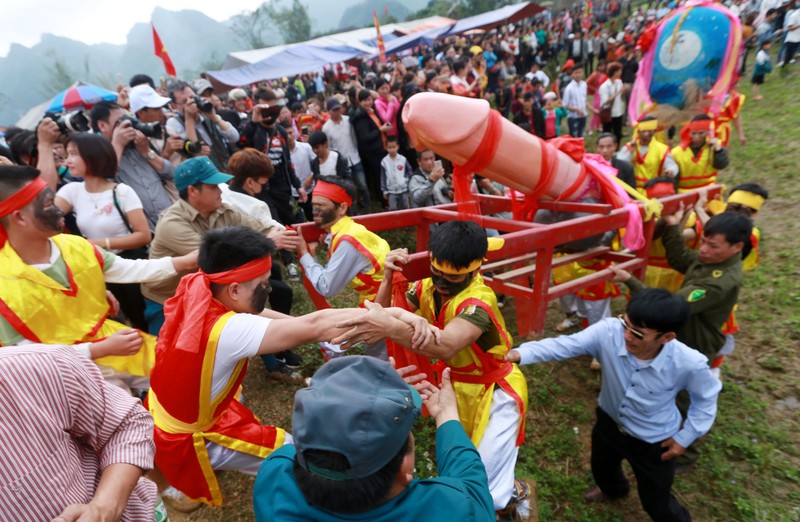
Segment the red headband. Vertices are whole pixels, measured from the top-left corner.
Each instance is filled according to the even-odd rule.
[[[689,126],[690,132],[707,131],[711,129],[712,120],[696,120],[690,122]]]
[[[37,177],[27,185],[11,196],[0,202],[0,218],[8,216],[13,212],[21,209],[33,201],[42,190],[48,186],[46,182],[41,177]]]
[[[13,212],[23,208],[34,200],[42,190],[44,190],[48,185],[41,177],[37,177],[13,195],[0,202],[0,218],[6,217]],[[4,227],[0,224],[0,247],[4,246],[7,239],[7,233]]]
[[[271,271],[272,265],[272,257],[268,255],[262,258],[254,260],[234,269],[218,273],[205,274],[209,281],[218,284],[223,284],[242,283],[253,280]]]
[[[657,198],[657,197],[673,195],[675,194],[675,187],[673,183],[667,181],[663,181],[646,188],[646,194],[648,198]]]
[[[202,333],[206,314],[211,306],[213,298],[209,283],[226,284],[247,282],[269,273],[272,265],[271,256],[265,256],[228,271],[207,274],[201,271],[184,276],[181,280],[174,296],[165,301],[165,322],[159,334],[157,349],[173,348],[193,353],[199,352],[202,342]]]
[[[350,206],[352,206],[352,199],[343,188],[337,185],[323,181],[319,181],[314,188],[313,195],[324,197],[335,203],[346,203]]]

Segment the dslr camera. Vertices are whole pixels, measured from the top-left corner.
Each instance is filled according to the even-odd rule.
[[[159,122],[154,122],[144,123],[133,117],[128,115],[124,115],[117,120],[116,125],[120,124],[124,121],[131,121],[131,127],[141,132],[146,137],[159,139],[164,136],[163,125]]]
[[[212,112],[214,108],[213,104],[211,101],[196,95],[193,99],[198,108],[201,112],[208,113]]]
[[[51,112],[46,112],[44,116],[51,119],[57,124],[60,132],[64,135],[74,132],[87,132],[91,130],[89,118],[85,115],[83,109],[78,109],[73,111],[65,113]]]

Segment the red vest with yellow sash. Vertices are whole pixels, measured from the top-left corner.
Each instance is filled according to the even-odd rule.
[[[496,294],[484,283],[481,274],[476,274],[468,287],[442,305],[441,311],[435,310],[434,288],[430,278],[415,282],[416,294],[419,300],[419,314],[441,330],[467,308],[474,306],[483,310],[488,314],[502,341],[485,352],[475,343],[461,350],[453,357],[443,363],[451,368],[451,375],[458,402],[459,415],[462,425],[477,448],[480,443],[489,420],[494,387],[498,386],[516,401],[520,412],[520,423],[516,444],[520,445],[524,441],[525,431],[525,413],[527,406],[527,385],[524,377],[516,364],[507,362],[504,358],[512,345],[512,339],[506,329],[502,315],[497,307]]]
[[[364,226],[355,222],[349,216],[344,216],[335,224],[331,228],[331,256],[343,241],[349,243],[361,254],[369,260],[371,266],[369,271],[359,273],[355,278],[351,280],[350,284],[359,294],[359,306],[363,306],[364,300],[374,300],[383,279],[383,267],[386,256],[390,249],[389,244],[379,236],[371,232]]]
[[[156,353],[156,364],[151,377],[151,389],[146,404],[155,421],[154,436],[157,450],[155,462],[170,484],[194,500],[217,506],[222,505],[222,494],[206,449],[206,441],[237,451],[265,458],[275,449],[283,445],[286,434],[283,429],[261,425],[253,413],[237,400],[236,396],[246,372],[247,358],[238,362],[222,393],[215,397],[211,397],[212,377],[220,335],[225,325],[234,314],[214,299],[204,321],[201,349],[195,354],[159,343]]]
[[[0,281],[0,313],[16,331],[26,339],[36,343],[68,345],[101,340],[119,330],[131,328],[106,318],[109,312],[104,277],[104,263],[102,255],[97,248],[80,236],[60,234],[51,238],[60,251],[66,268],[68,287],[63,286],[41,271],[25,263],[7,241],[0,251],[0,263],[4,274]],[[95,359],[96,363],[111,367],[118,371],[140,376],[149,376],[154,359],[155,337],[142,332],[144,344],[137,354],[126,356],[111,356]]]
[[[745,96],[733,90],[726,100],[720,113],[714,121],[715,133],[723,148],[727,148],[730,140],[731,132],[731,123],[738,117],[745,100]]]

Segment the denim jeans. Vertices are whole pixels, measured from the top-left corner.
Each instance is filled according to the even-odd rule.
[[[366,177],[363,163],[359,163],[351,166],[351,173],[354,181],[357,187],[359,204],[365,211],[369,212],[370,202],[369,190],[366,181]]]
[[[568,122],[569,132],[570,136],[577,138],[583,137],[587,120],[587,116],[574,118],[575,117],[568,117]]]

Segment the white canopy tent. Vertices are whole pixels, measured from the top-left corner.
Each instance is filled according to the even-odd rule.
[[[257,63],[289,48],[299,45],[311,45],[316,47],[333,48],[344,46],[359,49],[370,56],[378,51],[373,45],[377,35],[374,26],[320,37],[299,44],[280,45],[266,48],[241,51],[229,53],[222,69],[229,69]],[[389,35],[400,36],[437,27],[448,26],[454,24],[455,20],[439,16],[425,18],[406,22],[382,25],[381,31],[387,41]]]

